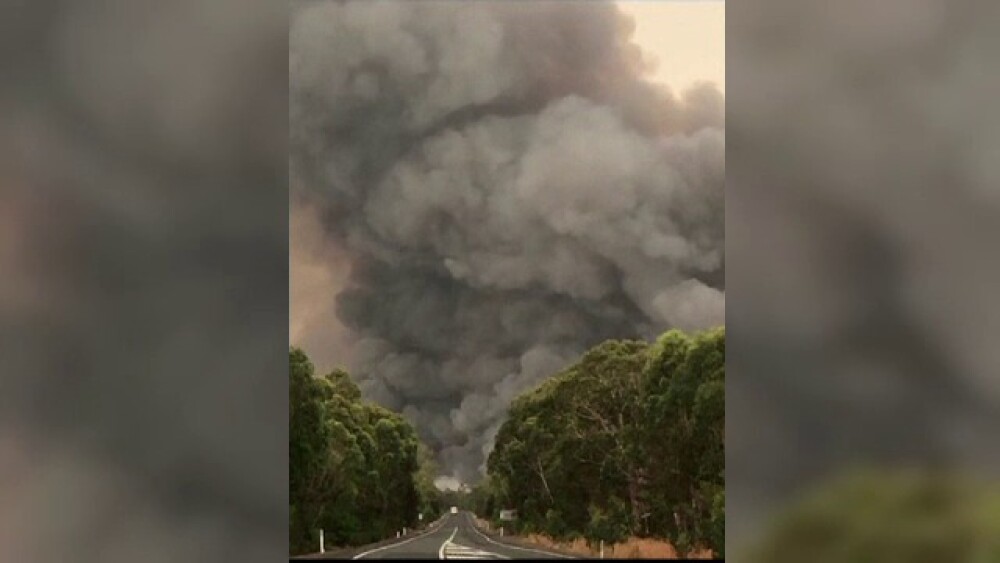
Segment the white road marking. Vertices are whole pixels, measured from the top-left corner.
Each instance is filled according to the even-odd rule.
[[[509,557],[496,553],[477,549],[450,542],[443,548],[443,559],[510,559]]]
[[[543,551],[529,548],[520,547],[504,543],[496,542],[481,532],[472,520],[471,516],[467,515],[467,517],[473,530],[484,539],[489,542],[502,547],[532,552],[567,559],[575,559],[570,556],[547,551]]]
[[[451,535],[448,539],[443,542],[439,550],[439,559],[445,559],[444,554],[445,549],[457,533],[458,527],[456,526]]]
[[[414,536],[406,540],[377,548],[356,555],[351,559],[360,559],[370,554],[404,545],[410,542],[428,535],[435,533],[441,529],[442,525],[440,525],[434,529],[429,529],[425,532]]]

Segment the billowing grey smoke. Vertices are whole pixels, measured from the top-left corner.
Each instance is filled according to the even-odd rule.
[[[299,336],[319,362],[347,363],[369,397],[406,414],[438,451],[446,469],[462,480],[474,480],[511,398],[565,365],[586,348],[606,338],[649,337],[668,327],[698,328],[724,323],[724,219],[725,141],[723,97],[712,85],[702,85],[680,98],[644,79],[641,54],[629,41],[630,23],[611,3],[311,2],[293,6],[290,38],[290,116],[293,231],[307,214],[320,213],[326,243],[340,259],[330,267],[351,267],[350,279],[329,291],[337,297],[332,310],[354,341],[330,351],[307,328]],[[317,330],[329,330],[330,322],[317,322]]]

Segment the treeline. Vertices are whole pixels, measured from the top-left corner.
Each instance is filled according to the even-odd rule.
[[[590,350],[576,363],[513,402],[488,461],[488,478],[474,489],[471,499],[478,513],[496,521],[500,509],[517,509],[518,521],[504,524],[517,533],[541,532],[558,539],[583,538],[614,543],[631,536],[664,538],[682,551],[705,546],[723,557],[725,540],[724,431],[725,330],[721,328],[691,335],[672,329],[652,344],[640,341],[608,341]]]
[[[290,351],[290,434],[289,438],[290,550],[293,555],[319,551],[319,530],[323,529],[327,546],[359,545],[390,537],[403,526],[413,528],[418,522],[418,514],[423,513],[425,522],[435,519],[442,509],[433,482],[436,471],[430,454],[419,441],[413,427],[397,414],[362,400],[360,390],[342,369],[317,378],[312,364],[304,352],[293,347]]]

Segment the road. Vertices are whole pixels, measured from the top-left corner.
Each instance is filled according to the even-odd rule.
[[[539,548],[530,548],[511,545],[510,541],[480,531],[474,524],[471,513],[461,512],[455,514],[448,513],[426,530],[404,538],[343,551],[325,554],[327,559],[533,559],[573,559],[578,557],[562,554]]]

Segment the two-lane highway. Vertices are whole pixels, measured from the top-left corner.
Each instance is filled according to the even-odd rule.
[[[478,529],[475,525],[471,513],[461,512],[455,514],[447,514],[426,531],[388,543],[381,543],[374,546],[368,546],[349,551],[327,554],[327,558],[342,559],[491,559],[495,560],[512,559],[571,559],[576,557],[538,548],[531,548],[514,545],[500,538],[491,537]]]

